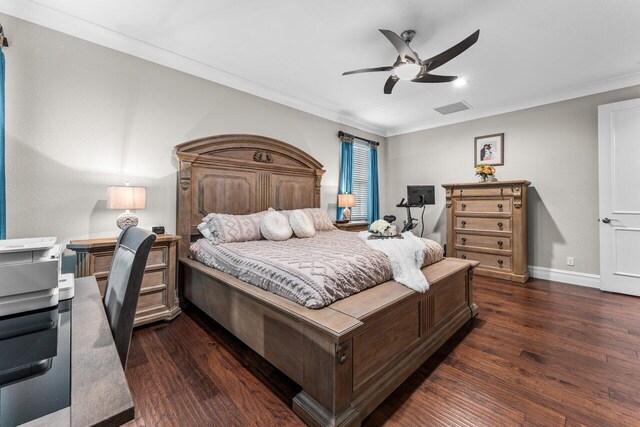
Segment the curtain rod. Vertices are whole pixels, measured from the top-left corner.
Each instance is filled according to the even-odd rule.
[[[356,139],[366,142],[374,146],[379,146],[379,142],[367,139],[350,134],[343,132],[344,131],[339,131],[337,136],[341,139],[345,137],[349,138]]]

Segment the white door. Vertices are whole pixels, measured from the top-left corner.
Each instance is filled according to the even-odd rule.
[[[626,101],[599,106],[599,162],[600,260],[601,290],[640,296],[640,99]]]

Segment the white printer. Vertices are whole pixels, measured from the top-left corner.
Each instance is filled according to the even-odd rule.
[[[56,237],[0,240],[0,317],[54,306],[59,302],[59,283],[73,286],[73,278],[60,274],[62,245],[56,244]]]

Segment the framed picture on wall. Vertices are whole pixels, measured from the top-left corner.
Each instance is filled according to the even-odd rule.
[[[504,133],[503,133],[481,136],[475,138],[475,161],[474,166],[478,166],[478,164],[485,164],[495,166],[504,165]]]

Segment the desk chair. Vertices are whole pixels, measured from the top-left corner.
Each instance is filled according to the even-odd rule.
[[[123,230],[117,241],[104,294],[104,304],[110,327],[123,368],[126,367],[136,308],[138,301],[142,280],[150,250],[156,239],[156,235],[145,230],[132,226]]]

